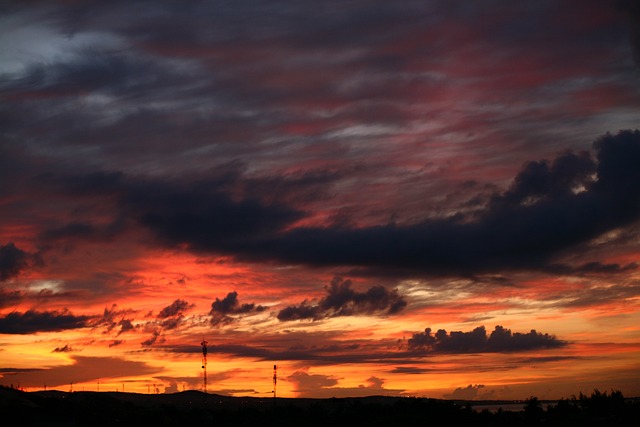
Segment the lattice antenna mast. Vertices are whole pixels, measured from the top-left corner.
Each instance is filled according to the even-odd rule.
[[[202,367],[204,375],[203,374],[204,388],[204,392],[206,395],[207,391],[207,346],[208,342],[203,337],[203,341],[201,342],[203,358],[202,359]]]
[[[277,376],[277,367],[274,363],[273,370],[273,388],[274,406],[275,408],[276,398],[276,394]]]

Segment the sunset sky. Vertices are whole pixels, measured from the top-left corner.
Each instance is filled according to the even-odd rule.
[[[614,389],[640,397],[640,130],[640,6],[634,0],[418,0],[60,1],[3,1],[0,7],[0,384],[27,389],[98,390],[161,393],[204,389],[200,341],[208,340],[208,392],[237,396],[271,397],[273,365],[278,365],[278,397],[390,395],[487,399],[536,397],[550,399]]]

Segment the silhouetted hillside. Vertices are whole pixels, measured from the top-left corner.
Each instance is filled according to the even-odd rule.
[[[640,401],[636,399],[625,399],[620,392],[602,393],[596,390],[591,396],[582,395],[550,405],[546,409],[535,396],[527,400],[520,411],[495,410],[474,410],[471,402],[418,398],[388,397],[376,396],[360,398],[320,399],[294,399],[278,398],[275,406],[272,398],[237,398],[190,391],[173,394],[152,395],[112,392],[79,392],[69,393],[57,391],[27,392],[0,387],[0,411],[20,421],[20,426],[108,426],[131,425],[162,427],[191,425],[206,426],[262,427],[275,426],[282,427],[321,426],[325,427],[356,426],[514,426],[635,426],[640,416]]]

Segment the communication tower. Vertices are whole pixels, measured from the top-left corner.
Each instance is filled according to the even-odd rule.
[[[208,342],[203,337],[203,341],[201,342],[203,358],[202,359],[202,367],[204,375],[203,374],[204,388],[203,388],[205,395],[207,392],[207,346]]]
[[[273,370],[273,395],[274,399],[273,402],[275,408],[276,400],[276,394],[277,376],[277,367],[274,363]]]

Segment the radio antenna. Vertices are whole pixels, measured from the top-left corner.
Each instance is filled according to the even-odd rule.
[[[201,342],[203,358],[202,359],[202,367],[204,375],[203,374],[204,385],[203,389],[205,394],[207,393],[207,346],[208,342],[203,337],[203,341]]]
[[[274,363],[273,370],[273,399],[274,397],[273,403],[275,409],[276,401],[276,395],[277,375],[277,367]]]

